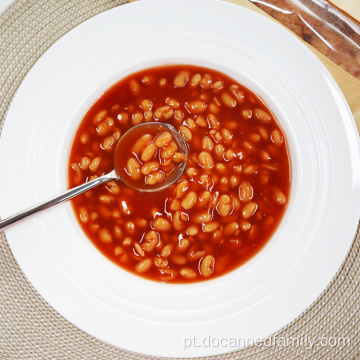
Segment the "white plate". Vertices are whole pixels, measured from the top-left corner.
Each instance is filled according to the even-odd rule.
[[[98,15],[71,31],[49,49],[34,66],[18,90],[7,117],[0,140],[2,175],[0,179],[0,210],[3,218],[65,190],[67,185],[67,163],[71,142],[78,123],[88,108],[105,89],[125,75],[141,68],[168,63],[189,63],[212,67],[228,74],[258,93],[273,110],[286,133],[290,146],[293,179],[290,203],[283,221],[275,235],[261,252],[241,268],[219,279],[192,285],[164,285],[141,279],[118,268],[99,253],[80,230],[69,204],[60,205],[9,229],[6,234],[13,253],[28,278],[44,298],[60,313],[75,325],[100,339],[123,348],[147,354],[183,357],[212,355],[234,350],[260,338],[266,337],[292,321],[313,302],[331,280],[345,257],[355,233],[360,211],[360,167],[358,135],[351,112],[337,85],[317,58],[291,34],[262,16],[238,6],[218,1],[200,0],[175,1],[149,0],[122,6]]]

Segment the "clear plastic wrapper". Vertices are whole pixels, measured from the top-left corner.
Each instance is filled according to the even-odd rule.
[[[294,32],[298,36],[318,50],[346,71],[358,79],[360,79],[360,23],[348,14],[340,9],[329,1],[323,0],[248,0],[252,3]]]

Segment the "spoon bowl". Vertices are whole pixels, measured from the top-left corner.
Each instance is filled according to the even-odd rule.
[[[128,186],[136,190],[143,192],[149,192],[160,191],[170,186],[180,178],[186,166],[186,161],[183,161],[177,164],[176,168],[164,180],[151,185],[143,181],[133,181],[124,168],[124,155],[129,152],[129,147],[134,143],[134,139],[136,140],[144,134],[152,134],[154,137],[160,133],[165,132],[170,132],[177,147],[177,151],[185,155],[187,159],[188,150],[186,142],[177,130],[172,125],[165,123],[149,122],[137,125],[128,130],[120,139],[116,146],[114,160],[114,170],[119,176],[120,180],[124,182]]]

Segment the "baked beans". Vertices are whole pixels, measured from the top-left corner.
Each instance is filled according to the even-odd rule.
[[[289,201],[290,185],[290,161],[287,150],[286,137],[271,111],[256,94],[226,75],[214,70],[190,65],[173,65],[143,70],[124,78],[104,93],[87,112],[75,135],[69,160],[68,173],[70,188],[111,171],[114,167],[114,153],[117,141],[133,126],[151,121],[167,123],[175,127],[186,141],[188,149],[187,159],[180,151],[170,132],[163,130],[157,133],[141,132],[129,139],[121,155],[123,171],[133,182],[140,182],[153,186],[167,179],[179,163],[187,161],[185,171],[176,183],[163,191],[152,193],[137,192],[120,181],[106,183],[72,200],[73,208],[83,230],[98,249],[113,262],[131,272],[148,279],[163,282],[187,283],[213,279],[234,270],[255,255],[271,237],[279,224]]]

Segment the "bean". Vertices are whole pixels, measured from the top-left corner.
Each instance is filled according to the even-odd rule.
[[[139,84],[135,79],[131,79],[129,83],[130,90],[132,93],[132,94],[136,96],[140,94],[141,89]]]
[[[201,75],[200,74],[196,74],[194,75],[193,75],[190,81],[190,87],[194,88],[200,84],[201,79]]]
[[[218,144],[219,143],[222,141],[222,137],[220,132],[218,130],[214,135],[215,140]]]
[[[157,149],[154,143],[152,142],[151,142],[147,145],[146,146],[141,154],[141,160],[144,162],[150,161],[155,155],[157,151]]]
[[[172,142],[168,144],[168,145],[161,149],[160,153],[160,157],[165,160],[167,160],[173,157],[177,149],[177,145],[173,142]]]
[[[129,116],[128,117],[128,113],[124,112],[123,112],[119,114],[118,114],[117,118],[119,123],[122,125],[127,125]]]
[[[172,244],[168,244],[164,246],[161,252],[161,256],[165,258],[170,256],[173,250],[173,246]]]
[[[200,269],[201,275],[205,276],[203,277],[208,277],[212,275],[214,271],[215,262],[215,258],[211,255],[206,255],[201,261],[200,265]]]
[[[230,108],[232,108],[236,106],[236,100],[227,92],[223,92],[221,95],[221,99],[224,104],[225,105]]]
[[[210,89],[212,84],[212,78],[210,74],[205,74],[202,78],[200,84],[201,87],[205,89]]]
[[[158,170],[160,165],[158,161],[149,161],[151,162],[146,162],[141,168],[141,173],[144,175],[148,175],[155,170]]]
[[[167,80],[165,78],[161,78],[159,81],[159,85],[162,87],[163,87],[167,84]]]
[[[195,168],[191,167],[192,168],[187,168],[186,173],[189,178],[192,179],[197,175],[199,174],[199,170]]]
[[[214,82],[214,83],[212,87],[213,90],[217,90],[222,89],[224,85],[223,81],[218,81]]]
[[[152,221],[152,223],[151,223],[153,228],[158,231],[167,231],[171,230],[172,226],[170,221],[167,219],[162,217],[158,217],[158,218]]]
[[[195,123],[199,126],[205,128],[209,125],[208,124],[205,118],[201,115],[197,115],[196,118]]]
[[[233,209],[233,205],[231,199],[228,195],[221,195],[219,199],[219,201],[217,205],[217,209],[219,214],[224,217],[229,215],[230,213]]]
[[[194,280],[196,277],[196,272],[189,268],[182,268],[180,271],[180,275],[186,279],[189,280]]]
[[[211,193],[209,191],[205,191],[201,193],[198,198],[197,205],[198,208],[201,208],[205,207],[210,200],[211,198]]]
[[[241,230],[246,231],[248,231],[251,227],[251,223],[245,220],[240,220],[240,226]]]
[[[154,81],[154,77],[152,76],[145,76],[142,78],[142,82],[146,85],[152,85]]]
[[[214,221],[208,223],[204,225],[203,226],[203,231],[209,233],[207,232],[212,232],[216,230],[220,227],[220,224],[218,222]]]
[[[80,161],[80,166],[82,170],[88,170],[91,160],[87,157],[82,157]]]
[[[105,108],[104,110],[99,111],[94,118],[93,124],[94,123],[95,124],[103,120],[106,116],[108,112]]]
[[[283,137],[279,131],[275,129],[276,130],[273,130],[270,137],[272,141],[275,145],[280,146],[283,142]]]
[[[227,129],[222,129],[221,132],[222,138],[225,144],[229,144],[231,143],[233,138],[233,134]]]
[[[209,170],[213,168],[214,167],[214,163],[212,157],[208,152],[204,151],[199,154],[199,156],[198,161],[200,166],[204,168],[205,170]]]
[[[217,163],[215,166],[216,171],[220,174],[222,175],[227,174],[228,171],[226,166],[222,163]]]
[[[197,126],[194,120],[190,118],[189,117],[186,121],[186,124],[193,133],[196,130]]]
[[[114,249],[114,254],[117,256],[124,254],[124,249],[120,246],[116,246]]]
[[[257,143],[261,140],[261,136],[259,134],[253,133],[255,134],[250,134],[248,138],[250,142],[255,143]]]
[[[250,109],[246,109],[242,111],[242,116],[244,120],[248,120],[252,118],[252,111]]]
[[[191,226],[186,230],[186,234],[190,236],[195,236],[198,232],[198,228],[194,225],[192,226]]]
[[[159,148],[160,148],[164,147],[168,145],[172,139],[172,137],[171,133],[167,132],[163,132],[155,138],[155,145]]]
[[[176,100],[172,98],[166,98],[165,102],[167,102],[165,103],[175,109],[178,109],[180,107],[180,103]]]
[[[242,91],[238,85],[231,85],[230,88],[231,91],[235,96],[237,100],[240,104],[244,102],[244,98],[245,98],[244,92]]]
[[[168,265],[168,261],[167,259],[163,259],[163,258],[158,257],[156,258],[155,258],[154,262],[157,267],[162,268],[166,268]]]
[[[79,214],[80,220],[84,223],[88,223],[89,219],[89,214],[86,208],[82,207],[79,210]]]
[[[189,80],[190,78],[190,72],[186,70],[183,71],[182,71],[175,77],[174,81],[174,85],[179,88],[182,87],[184,87]]]
[[[228,160],[229,161],[237,158],[237,156],[235,152],[231,149],[230,149],[226,151],[224,155],[224,159]]]
[[[265,169],[273,171],[277,171],[278,169],[278,167],[274,164],[266,164],[264,163],[261,165],[263,169]]]
[[[89,168],[91,172],[95,172],[97,171],[99,167],[101,162],[101,158],[99,157],[95,157],[91,162],[89,165]]]
[[[99,239],[104,243],[108,244],[112,242],[112,236],[110,230],[106,228],[102,228],[101,230],[100,228],[98,235],[99,235]]]
[[[189,187],[189,182],[186,180],[181,180],[177,185],[174,190],[174,194],[176,198],[182,198],[185,194]]]
[[[132,212],[131,209],[127,203],[126,200],[120,200],[120,208],[123,214],[126,215],[131,215]]]
[[[199,184],[204,188],[207,190],[211,190],[211,189],[214,185],[214,181],[210,177],[208,174],[202,174],[200,177],[200,179]]]
[[[236,175],[232,175],[230,178],[230,184],[232,188],[233,188],[238,186],[240,182],[240,178]]]
[[[219,144],[218,144],[216,145],[215,146],[215,155],[218,160],[222,160],[225,152],[225,149],[223,145]]]
[[[130,177],[134,180],[140,180],[141,178],[141,164],[135,159],[137,158],[131,158],[127,161],[126,168],[127,172]]]
[[[113,200],[113,198],[111,196],[105,195],[100,195],[99,197],[99,201],[105,204],[111,204]]]
[[[137,264],[136,263],[135,269],[137,273],[143,273],[149,270],[152,264],[151,259],[147,258],[141,261]]]
[[[263,161],[267,161],[271,160],[271,158],[270,154],[266,151],[262,149],[261,151],[260,149],[260,157]]]
[[[170,269],[162,269],[158,272],[160,272],[160,279],[163,281],[169,281],[173,280],[177,277],[177,273],[176,270]]]
[[[268,140],[269,136],[269,135],[265,127],[261,126],[259,126],[258,129],[259,134],[264,140]]]
[[[116,225],[113,230],[113,234],[116,239],[119,239],[123,237],[123,233],[121,229],[118,225]]]
[[[154,185],[162,181],[165,177],[165,176],[164,172],[158,170],[154,170],[156,171],[152,171],[149,175],[147,175],[145,179],[145,183],[149,185]]]
[[[143,249],[147,252],[152,252],[159,243],[159,237],[158,233],[152,230],[150,231],[148,231],[144,236],[143,240],[141,244]]]
[[[115,139],[111,136],[109,136],[105,138],[102,143],[102,148],[107,151],[110,151],[115,143]]]
[[[185,210],[189,210],[190,209],[195,205],[197,200],[197,196],[195,192],[193,191],[191,191],[187,193],[183,199],[181,205]]]
[[[215,129],[220,129],[220,122],[216,116],[212,114],[210,114],[207,116],[207,120],[210,128]]]
[[[132,238],[130,237],[126,237],[125,239],[124,237],[123,244],[123,245],[127,247],[131,245],[132,243]]]
[[[115,181],[111,181],[107,183],[106,184],[105,186],[108,191],[113,194],[116,195],[120,193],[120,189],[118,185],[117,185]]]
[[[163,119],[166,120],[172,117],[174,113],[174,110],[169,106],[163,106],[159,108],[154,112],[155,119],[156,118],[159,120]]]
[[[253,197],[253,188],[250,182],[248,181],[242,181],[242,182],[239,187],[239,197],[241,201],[246,202],[250,201]]]
[[[173,226],[176,231],[180,231],[184,229],[185,225],[181,216],[181,211],[176,211],[173,216]]]
[[[128,233],[130,234],[134,234],[136,230],[135,227],[135,223],[131,221],[127,221],[125,224],[125,228]]]
[[[186,257],[181,255],[175,254],[176,255],[172,255],[171,260],[174,263],[178,265],[183,265],[187,263],[187,261]]]
[[[244,219],[248,219],[252,216],[254,215],[258,208],[258,206],[256,202],[250,202],[246,204],[245,204],[243,208],[242,209],[242,216]]]
[[[258,169],[258,166],[254,165],[251,164],[251,165],[246,166],[243,171],[244,174],[252,174],[257,173]]]
[[[175,110],[174,115],[175,121],[176,119],[178,123],[181,123],[183,119],[184,115],[184,112],[181,110]]]
[[[215,114],[219,114],[220,110],[220,108],[216,103],[212,102],[210,103],[208,108],[211,113]]]
[[[271,117],[268,113],[261,109],[257,108],[254,109],[254,114],[256,118],[260,120],[261,122],[266,123],[270,122],[271,121]]]
[[[249,152],[254,152],[255,150],[255,148],[253,144],[247,141],[244,141],[243,143],[243,147]]]
[[[146,122],[148,122],[152,120],[153,118],[153,112],[149,110],[147,111],[145,111],[144,114],[144,118]]]
[[[214,147],[214,143],[210,137],[209,136],[205,136],[202,141],[202,149],[206,150],[207,151],[211,151]]]
[[[197,212],[193,214],[191,219],[196,223],[200,224],[204,223],[208,223],[212,218],[212,214],[209,212],[205,210],[201,210],[203,211],[197,211]]]
[[[136,253],[140,256],[144,257],[145,255],[144,249],[142,248],[140,244],[136,242],[134,245],[135,253]]]
[[[274,188],[272,196],[273,201],[278,205],[282,205],[282,206],[286,204],[287,200],[287,199],[285,195],[282,191],[277,188]]]
[[[142,123],[143,118],[143,114],[139,112],[132,114],[132,121],[131,121],[133,126],[135,126],[141,123]]]
[[[176,249],[177,252],[183,252],[187,250],[190,244],[190,241],[187,239],[180,239]]]
[[[183,125],[182,124],[179,128],[179,132],[184,138],[187,142],[190,142],[192,139],[192,134],[189,128]]]
[[[239,225],[237,221],[233,221],[225,225],[223,231],[224,235],[228,236],[232,235],[239,229]]]
[[[185,106],[186,108],[191,114],[196,115],[202,113],[206,110],[207,106],[207,104],[206,103],[202,101],[196,100],[197,101],[185,102]]]
[[[186,155],[182,153],[178,152],[175,152],[172,158],[172,160],[176,163],[178,163],[186,161]]]
[[[175,198],[170,200],[170,210],[176,211],[181,210],[181,201],[178,199]]]
[[[206,254],[204,250],[200,251],[201,250],[196,250],[192,248],[191,248],[188,253],[187,256],[188,260],[191,261],[195,261],[199,260]]]
[[[153,104],[150,100],[146,99],[145,99],[141,101],[140,106],[144,111],[151,110],[152,110]]]
[[[152,139],[152,135],[148,134],[145,134],[139,138],[134,144],[132,147],[132,152],[136,154],[137,155],[139,155],[150,142]]]
[[[103,136],[108,134],[111,130],[115,124],[114,120],[110,117],[107,117],[107,118],[96,126],[96,132],[99,136]]]
[[[83,134],[82,136],[81,134],[80,141],[82,144],[87,144],[89,140],[89,135],[85,134]]]

